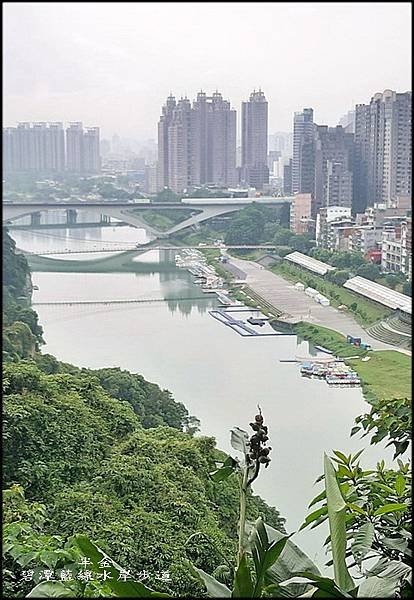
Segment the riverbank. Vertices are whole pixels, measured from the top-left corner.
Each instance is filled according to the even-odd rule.
[[[361,379],[364,396],[369,403],[377,399],[385,399],[390,400],[403,397],[411,397],[411,357],[408,352],[398,351],[384,344],[374,346],[375,351],[367,351],[347,343],[346,337],[343,332],[322,326],[318,323],[306,322],[304,319],[291,324],[292,331],[305,340],[330,350],[334,355],[345,359],[357,372]],[[266,300],[262,294],[263,290],[255,288],[255,280],[250,280],[247,276],[247,284],[241,287],[233,285],[234,279],[229,271],[224,268],[227,274],[228,285],[233,297],[244,302],[248,306],[256,307],[260,306],[260,310],[272,319],[272,323],[276,328],[279,324],[289,325],[278,319],[284,312],[277,303],[281,300],[283,293],[279,298],[275,291],[275,301]],[[238,268],[244,268],[240,259],[235,261]],[[326,313],[326,306],[319,309],[322,314]],[[347,314],[347,321],[351,323],[351,316]],[[257,265],[263,275],[263,267]],[[369,357],[368,361],[361,361],[365,357]],[[212,263],[217,259],[211,256]],[[351,332],[357,331],[355,325]],[[364,341],[368,336],[364,334]]]
[[[321,327],[304,323],[300,323],[293,327],[294,331],[303,338],[327,349],[337,356],[344,358],[346,363],[354,368],[361,380],[364,396],[368,402],[378,399],[392,400],[396,398],[411,398],[411,357],[393,350],[377,351],[365,351],[346,342],[346,338],[337,332]],[[369,361],[361,361],[362,357],[369,357]]]

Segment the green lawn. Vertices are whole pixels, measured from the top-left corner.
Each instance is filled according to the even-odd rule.
[[[380,305],[362,297],[315,274],[307,272],[300,268],[285,262],[282,262],[271,267],[271,271],[285,278],[295,282],[300,281],[305,284],[316,289],[330,299],[332,305],[337,307],[341,305],[345,305],[355,318],[362,326],[367,327],[385,318],[390,315],[392,311]]]
[[[347,342],[345,336],[333,330],[323,327],[303,322],[301,322],[294,326],[294,330],[296,334],[316,344],[326,348],[331,351],[337,356],[344,358],[352,356],[364,356],[368,354],[368,352],[352,345]]]
[[[373,396],[390,400],[394,398],[411,397],[411,356],[393,350],[381,351],[364,351],[347,343],[345,337],[330,329],[301,322],[294,327],[294,331],[299,335],[315,344],[320,345],[330,350],[340,357],[345,358],[352,356],[359,356],[360,358],[347,361],[357,372],[363,383],[363,391],[368,402]],[[361,361],[362,356],[369,356],[369,361]]]
[[[377,351],[370,353],[370,360],[366,362],[362,362],[359,360],[350,361],[364,383],[364,392],[368,394],[371,392],[377,397],[386,399],[411,397],[411,356],[406,355],[396,351],[390,351]]]

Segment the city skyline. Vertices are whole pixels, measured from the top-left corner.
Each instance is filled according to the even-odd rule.
[[[410,66],[410,4],[357,3],[297,4],[248,3],[237,5],[226,3],[153,3],[101,5],[98,19],[93,4],[6,3],[4,7],[5,58],[4,63],[4,126],[11,126],[17,121],[72,121],[95,122],[98,113],[103,139],[116,133],[136,139],[155,139],[159,107],[172,88],[192,98],[200,88],[219,89],[237,110],[240,131],[241,104],[253,88],[265,89],[269,107],[269,132],[291,130],[292,114],[306,106],[313,106],[319,122],[335,127],[343,115],[377,91],[391,89],[403,92],[411,89]],[[261,43],[252,46],[250,40],[253,29]],[[168,31],[169,17],[174,18],[174,31]],[[375,14],[375,27],[371,26],[373,10]]]

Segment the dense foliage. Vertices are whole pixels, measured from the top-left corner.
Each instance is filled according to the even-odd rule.
[[[278,245],[283,245],[284,241],[276,241],[275,236],[278,236],[285,241],[285,231],[289,234],[289,240],[293,234],[282,226],[288,224],[288,215],[284,206],[274,208],[264,207],[253,202],[251,205],[244,208],[231,217],[225,233],[225,243],[232,245],[271,243]]]
[[[209,570],[223,562],[222,554],[226,555],[235,547],[238,503],[237,481],[230,487],[222,488],[209,479],[209,473],[221,457],[212,438],[194,437],[170,427],[143,429],[138,417],[127,402],[111,398],[94,377],[83,372],[78,375],[64,374],[45,375],[33,364],[22,361],[5,365],[3,384],[4,406],[4,485],[22,484],[29,500],[46,504],[47,519],[41,532],[46,535],[58,535],[66,539],[77,532],[88,534],[121,563],[130,566],[135,572],[169,570],[174,583],[173,591],[178,594],[192,594],[198,589],[183,567],[187,538],[197,530],[205,535],[189,549],[189,554],[198,565]],[[252,500],[249,518],[257,518],[261,513],[273,526],[284,527],[277,511],[265,507],[264,502]]]
[[[16,246],[14,241],[4,230],[3,241],[3,360],[8,361],[23,358],[32,357],[42,342],[42,329],[38,323],[37,314],[29,306],[30,288],[29,268],[23,255],[15,253]]]

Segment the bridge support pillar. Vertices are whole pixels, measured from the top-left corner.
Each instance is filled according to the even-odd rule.
[[[31,213],[31,226],[33,226],[40,225],[41,221],[41,212]]]
[[[100,223],[110,223],[111,221],[111,217],[107,215],[101,214],[100,217]]]
[[[67,210],[66,211],[66,222],[68,225],[72,224],[76,224],[77,220],[77,211],[74,209],[69,209]]]

